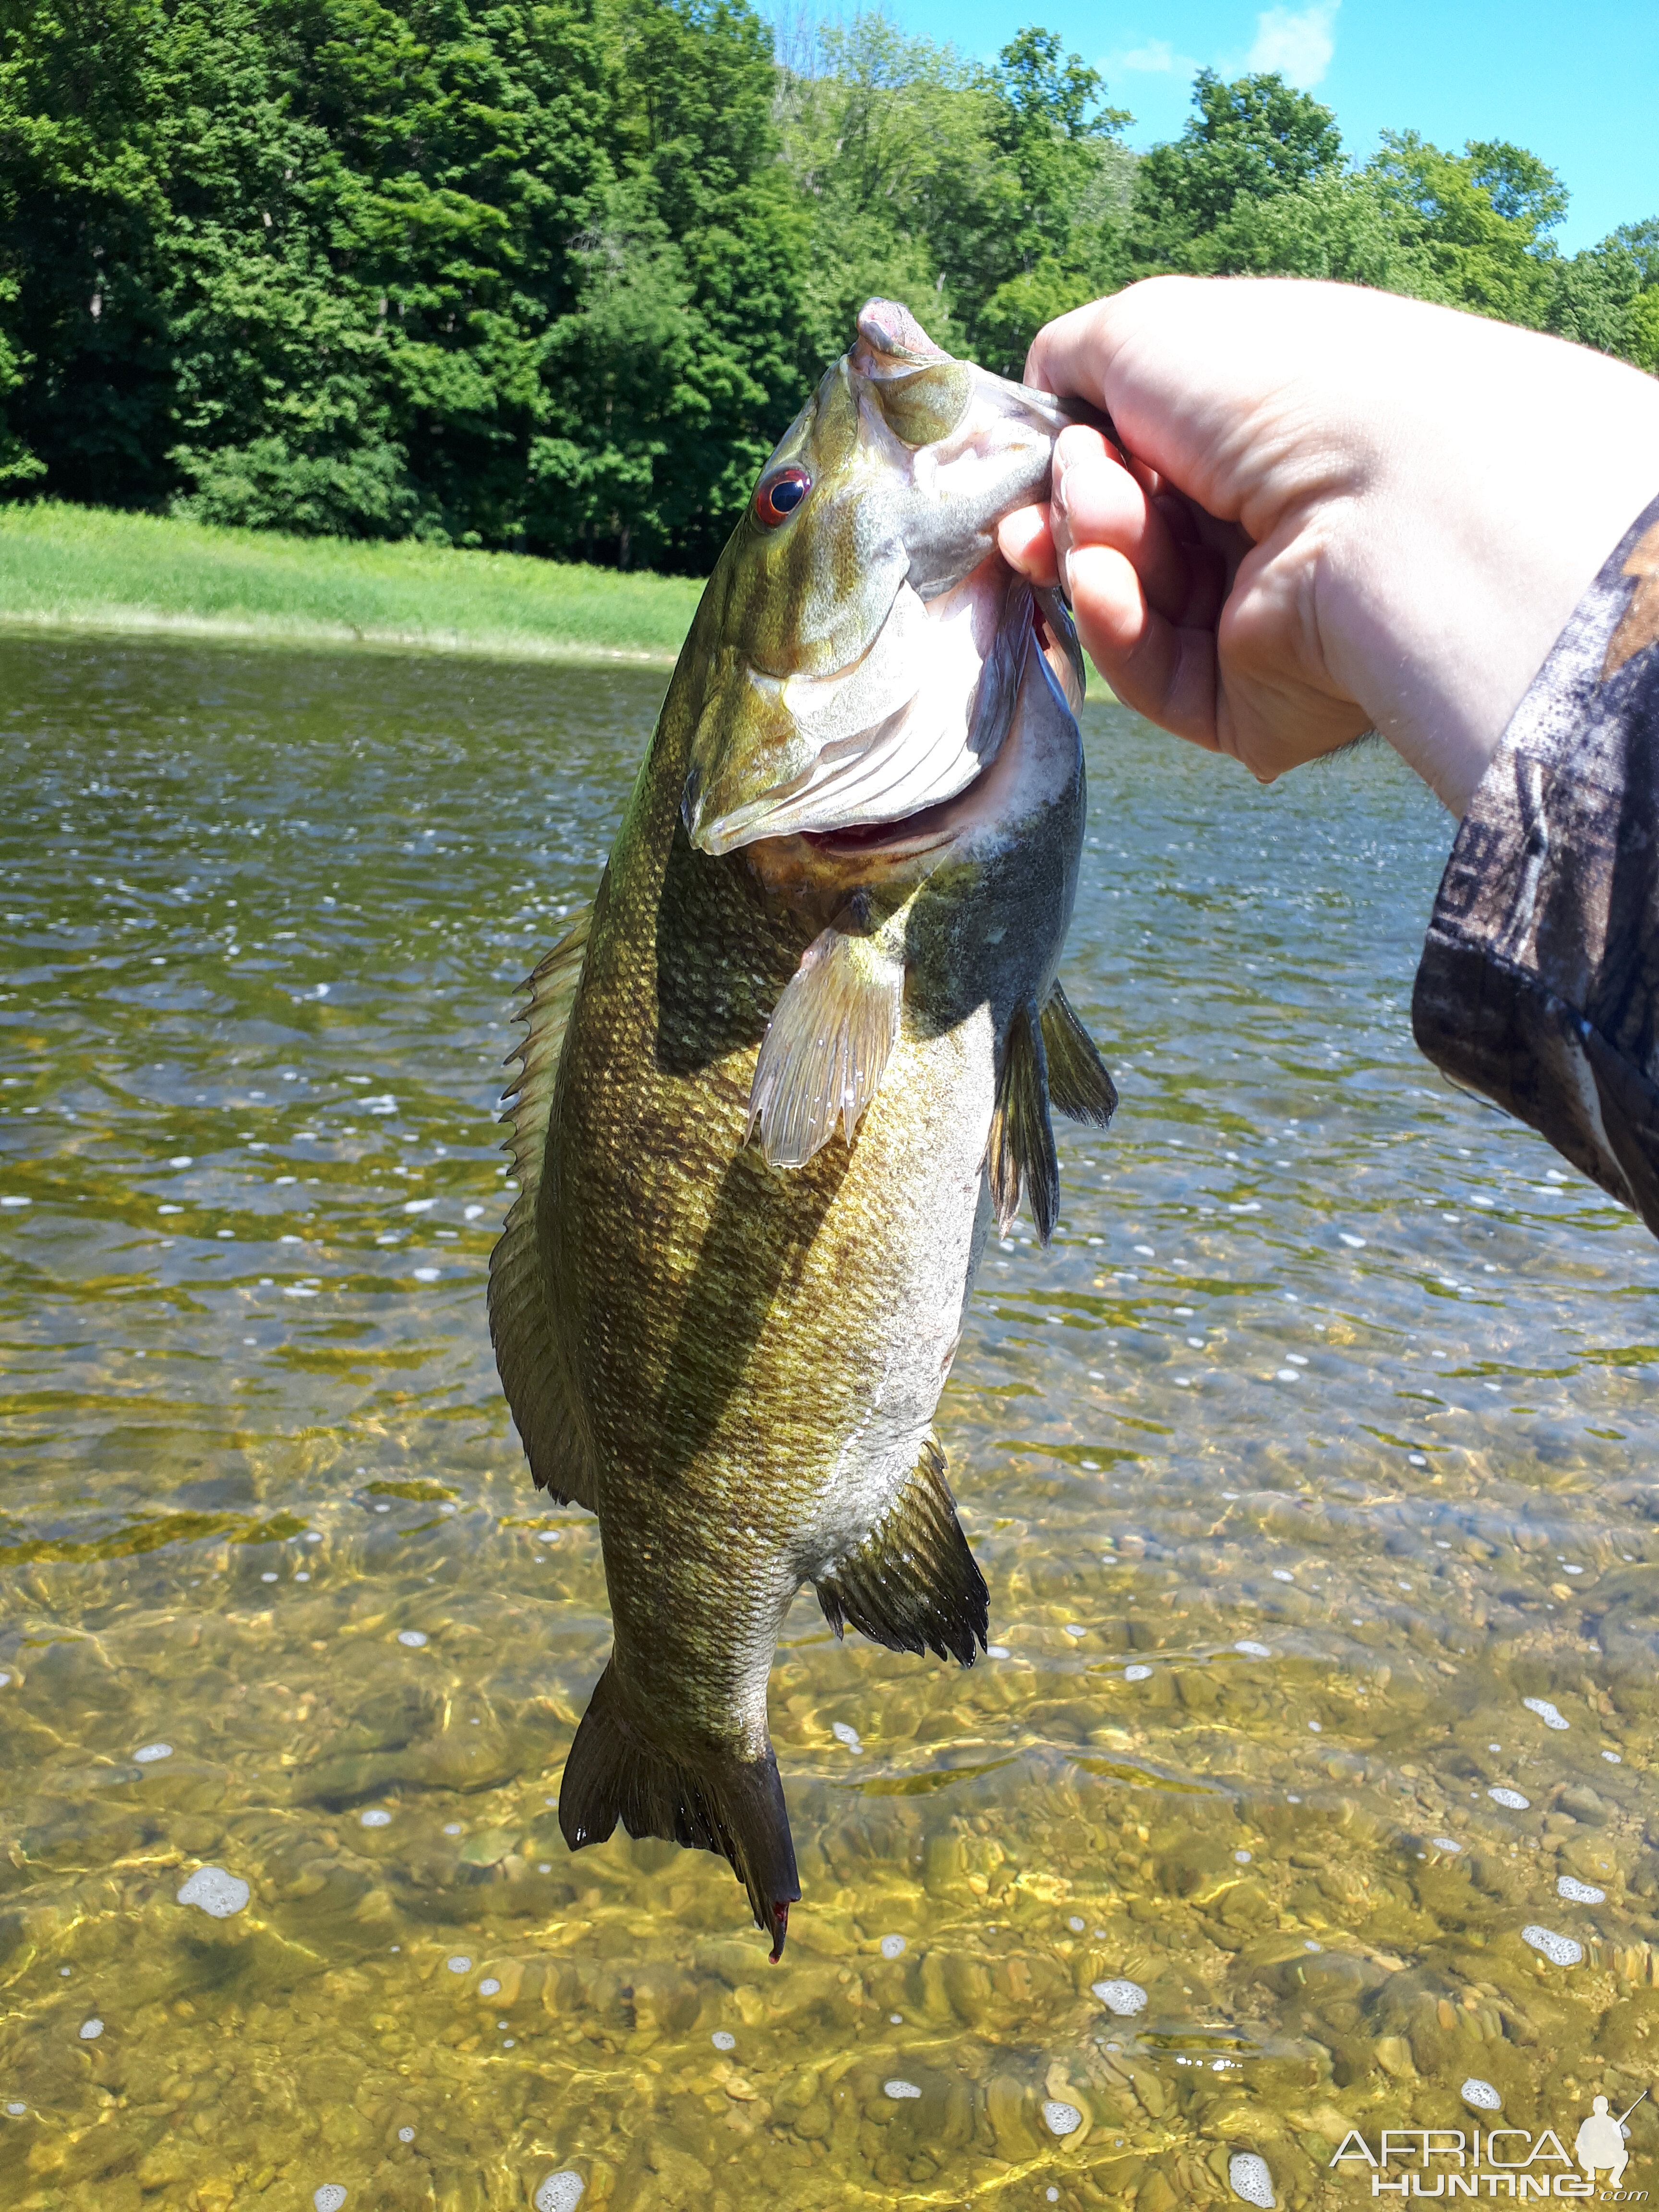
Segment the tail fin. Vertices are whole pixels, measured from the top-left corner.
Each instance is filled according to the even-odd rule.
[[[745,1887],[757,1925],[772,1939],[771,1959],[777,1961],[784,1948],[789,1906],[801,1895],[786,1805],[773,1752],[753,1762],[720,1753],[683,1761],[641,1736],[629,1723],[610,1663],[593,1691],[568,1755],[561,1787],[558,1811],[562,1832],[573,1851],[610,1838],[619,1819],[631,1838],[654,1837],[724,1855]]]

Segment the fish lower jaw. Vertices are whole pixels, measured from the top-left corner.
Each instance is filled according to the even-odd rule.
[[[947,859],[954,848],[985,826],[974,798],[979,780],[963,793],[911,815],[886,823],[866,823],[759,841],[744,848],[744,855],[765,888],[778,893],[844,894],[860,888],[902,889],[921,882]]]

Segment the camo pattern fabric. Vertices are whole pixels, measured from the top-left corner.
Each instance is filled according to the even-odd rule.
[[[1581,601],[1516,713],[1462,823],[1437,897],[1416,983],[1412,1016],[1418,1045],[1448,1076],[1517,1115],[1659,1235],[1659,498],[1633,524]]]

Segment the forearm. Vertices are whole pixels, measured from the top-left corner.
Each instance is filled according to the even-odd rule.
[[[1420,1048],[1448,1073],[1526,1120],[1579,1168],[1659,1231],[1659,499],[1656,499],[1601,567],[1520,703],[1467,808],[1437,902],[1414,994],[1413,1025]]]

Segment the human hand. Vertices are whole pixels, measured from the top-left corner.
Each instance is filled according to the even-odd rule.
[[[1029,383],[1106,408],[1131,461],[1126,471],[1097,431],[1072,427],[1058,441],[1051,506],[1019,511],[1001,526],[1004,555],[1036,580],[1064,584],[1085,647],[1121,700],[1176,733],[1237,758],[1265,781],[1376,726],[1460,816],[1515,708],[1586,586],[1659,484],[1659,382],[1598,353],[1473,316],[1351,286],[1283,280],[1160,277],[1060,318],[1037,335],[1026,367]]]

